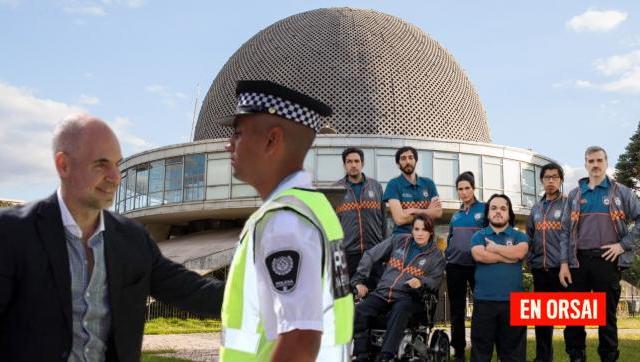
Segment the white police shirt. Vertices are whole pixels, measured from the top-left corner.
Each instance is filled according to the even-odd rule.
[[[321,280],[322,268],[321,258],[322,254],[322,243],[320,231],[307,220],[293,211],[281,210],[273,213],[263,226],[263,231],[255,241],[255,258],[260,312],[267,338],[271,340],[276,339],[278,335],[297,329],[323,331],[323,325],[323,293]],[[295,187],[312,188],[311,175],[304,171],[298,171],[285,178],[266,200],[268,200],[283,190]]]

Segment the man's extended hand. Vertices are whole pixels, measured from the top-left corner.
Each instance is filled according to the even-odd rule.
[[[620,243],[617,243],[613,244],[601,246],[601,249],[606,249],[606,251],[602,254],[602,258],[606,259],[605,260],[613,262],[618,256],[624,253],[624,249],[622,247]]]
[[[409,279],[405,284],[409,285],[411,288],[415,289],[419,288],[422,284],[420,280],[414,277],[414,278]]]
[[[559,277],[560,282],[562,286],[566,288],[570,284],[572,284],[572,279],[569,267],[567,263],[562,263],[560,268]]]
[[[366,285],[362,284],[358,284],[357,283],[356,288],[358,292],[357,298],[363,298],[368,293],[368,289]]]

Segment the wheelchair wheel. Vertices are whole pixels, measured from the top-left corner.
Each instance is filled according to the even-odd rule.
[[[435,330],[432,335],[429,346],[429,361],[438,362],[446,362],[450,360],[450,343],[448,335],[442,330]]]

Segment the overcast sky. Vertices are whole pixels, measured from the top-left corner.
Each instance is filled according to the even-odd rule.
[[[125,156],[156,147],[189,141],[196,98],[202,99],[215,76],[234,51],[258,31],[283,18],[304,11],[322,7],[344,6],[373,9],[397,16],[418,26],[447,48],[464,69],[475,86],[486,109],[494,143],[531,149],[560,161],[567,168],[571,181],[583,173],[582,154],[587,145],[598,144],[608,149],[612,168],[640,120],[640,4],[637,0],[621,1],[407,1],[152,1],[138,0],[54,1],[0,0],[0,198],[31,200],[48,196],[57,185],[50,149],[50,139],[54,125],[71,112],[85,111],[100,116],[111,124],[121,140]]]

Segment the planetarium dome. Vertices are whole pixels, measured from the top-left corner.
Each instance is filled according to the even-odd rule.
[[[194,134],[194,141],[230,137],[231,130],[217,124],[216,120],[233,114],[235,107],[235,81],[242,79],[271,80],[310,95],[330,105],[335,113],[327,119],[325,126],[341,134],[409,136],[481,142],[491,142],[486,114],[476,90],[460,66],[446,49],[419,28],[397,17],[371,10],[344,8],[328,8],[305,12],[288,17],[262,30],[240,47],[230,58],[214,80],[203,102]]]

